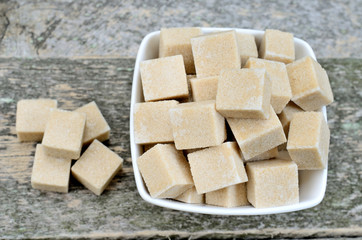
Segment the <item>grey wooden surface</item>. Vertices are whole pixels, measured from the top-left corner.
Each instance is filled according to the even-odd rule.
[[[321,204],[314,208],[298,212],[263,216],[213,216],[180,212],[151,205],[143,201],[138,195],[133,176],[129,145],[129,110],[134,59],[129,59],[80,59],[76,60],[62,59],[27,60],[23,59],[0,59],[0,238],[101,238],[105,237],[144,238],[190,238],[209,237],[222,238],[233,237],[264,238],[268,237],[281,238],[297,237],[302,238],[362,237],[362,211],[361,180],[362,170],[361,117],[362,61],[358,59],[319,59],[329,75],[335,96],[335,102],[327,108],[331,137],[327,192]],[[112,129],[110,141],[106,144],[125,160],[124,169],[113,180],[102,196],[96,196],[71,178],[69,194],[64,194],[39,191],[31,188],[30,179],[35,147],[35,143],[18,143],[15,131],[15,122],[16,102],[21,98],[53,97],[59,101],[59,107],[71,110],[93,100],[96,101]]]

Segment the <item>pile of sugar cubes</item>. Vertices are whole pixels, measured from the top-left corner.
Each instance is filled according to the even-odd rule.
[[[326,71],[312,57],[306,57],[296,60],[293,34],[271,29],[266,30],[258,49],[254,35],[239,34],[235,30],[203,34],[200,28],[170,28],[161,30],[159,44],[159,58],[140,62],[140,72],[145,102],[136,103],[134,107],[134,129],[135,143],[143,145],[145,151],[137,160],[139,170],[151,196],[155,198],[167,198],[189,203],[194,203],[228,207],[251,205],[257,208],[274,207],[299,203],[298,170],[312,170],[325,168],[327,163],[330,132],[320,108],[333,102],[333,96]]]
[[[47,191],[64,192],[68,192],[69,185],[70,173],[81,183],[95,194],[100,195],[122,167],[123,159],[100,142],[110,139],[110,128],[95,102],[91,102],[73,111],[68,111],[57,109],[57,101],[50,99],[27,99],[25,100],[20,100],[17,105],[16,122],[16,130],[18,138],[21,142],[30,141],[40,142],[36,147],[31,179],[31,184],[33,188]],[[84,153],[81,155],[82,146],[88,146]],[[73,166],[71,168],[72,160],[77,160]]]

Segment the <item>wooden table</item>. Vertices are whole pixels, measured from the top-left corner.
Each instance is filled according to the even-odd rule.
[[[138,194],[135,184],[132,169],[129,140],[129,113],[134,59],[46,59],[42,60],[26,59],[0,59],[0,238],[99,238],[103,237],[146,238],[184,238],[213,237],[217,238],[236,237],[263,238],[269,237],[280,238],[292,237],[305,238],[362,237],[362,199],[361,195],[362,155],[361,133],[362,125],[361,91],[362,87],[362,61],[358,59],[319,59],[329,75],[335,96],[335,102],[327,108],[331,137],[327,190],[323,202],[314,208],[298,212],[263,216],[213,216],[180,212],[151,205],[143,201]],[[19,143],[15,133],[16,104],[19,99],[45,97],[57,99],[61,108],[71,110],[93,100],[96,101],[112,129],[111,139],[107,144],[125,160],[123,171],[118,174],[101,196],[96,196],[71,178],[69,193],[65,194],[39,191],[31,188],[30,181],[31,171],[36,143]]]

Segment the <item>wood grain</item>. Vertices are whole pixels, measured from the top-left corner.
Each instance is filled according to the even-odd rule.
[[[143,201],[138,195],[133,176],[129,145],[129,110],[134,59],[48,59],[40,60],[0,59],[0,238],[119,238],[205,238],[214,237],[218,238],[237,237],[262,238],[268,237],[283,238],[292,237],[305,238],[362,237],[362,201],[360,184],[362,172],[361,117],[362,61],[358,59],[321,59],[320,61],[328,72],[334,92],[336,101],[327,109],[331,131],[331,143],[327,191],[323,202],[314,208],[298,212],[274,215],[241,217],[237,216],[229,217],[194,214],[170,210],[151,205]],[[107,145],[125,159],[124,168],[113,180],[102,196],[96,196],[71,178],[69,193],[65,194],[39,191],[31,188],[30,179],[35,143],[18,143],[15,131],[15,120],[16,104],[19,99],[45,97],[58,99],[60,108],[71,110],[95,100],[103,113],[111,128],[111,138]]]

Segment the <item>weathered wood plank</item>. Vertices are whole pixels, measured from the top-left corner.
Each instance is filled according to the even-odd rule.
[[[0,59],[0,237],[5,238],[36,238],[53,237],[58,238],[117,237],[134,238],[138,237],[151,238],[171,237],[182,238],[215,237],[219,238],[234,237],[262,238],[267,237],[312,237],[362,236],[362,205],[360,180],[362,171],[361,118],[362,61],[357,59],[322,59],[321,63],[329,73],[336,100],[328,109],[329,122],[332,134],[327,192],[324,200],[319,206],[305,211],[268,216],[232,217],[212,216],[180,212],[153,206],[143,201],[137,192],[133,176],[129,146],[129,109],[134,59],[87,59],[77,60],[57,59],[35,60]],[[15,131],[15,119],[16,103],[19,99],[46,97],[58,99],[59,107],[70,110],[89,102],[95,100],[104,114],[112,129],[111,139],[107,144],[125,160],[123,172],[119,173],[101,196],[96,196],[71,178],[70,193],[64,194],[37,191],[31,188],[30,179],[35,143],[18,143]]]

